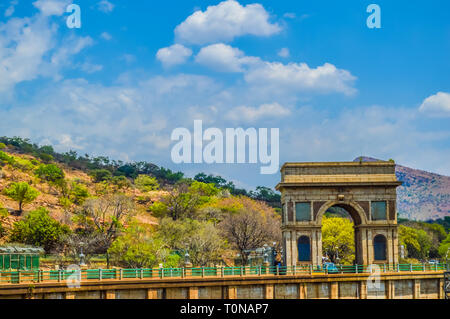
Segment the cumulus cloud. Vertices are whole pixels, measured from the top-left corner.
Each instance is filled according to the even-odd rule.
[[[249,57],[245,56],[244,52],[238,49],[222,43],[219,43],[203,47],[200,51],[194,60],[198,63],[206,66],[217,71],[228,72],[243,72],[244,70],[243,66],[259,62],[261,59],[254,57]]]
[[[232,109],[226,114],[226,118],[231,120],[235,122],[248,122],[252,123],[265,118],[279,118],[287,116],[291,114],[290,109],[286,108],[275,102],[270,104],[263,104],[258,107],[240,106],[236,107]]]
[[[32,3],[40,11],[31,17],[17,18],[11,18],[7,22],[0,25],[0,93],[11,94],[16,84],[26,81],[30,81],[43,76],[57,78],[59,77],[58,72],[64,67],[70,66],[71,58],[86,47],[92,44],[92,40],[88,37],[81,38],[74,35],[59,41],[57,26],[51,23],[50,17],[54,15],[59,15],[63,14],[66,1],[46,0],[40,0]]]
[[[18,0],[12,0],[10,3],[9,7],[5,10],[4,16],[7,17],[9,17],[13,15],[15,11],[15,6],[18,4]]]
[[[278,52],[277,54],[281,57],[286,58],[290,56],[290,52],[288,48],[281,48]]]
[[[424,100],[419,109],[422,112],[427,114],[431,116],[442,117],[446,117],[450,116],[450,93],[442,92],[438,92],[437,94],[429,96]]]
[[[180,44],[175,44],[171,46],[159,49],[156,55],[157,59],[166,67],[169,67],[185,63],[192,54],[192,50]]]
[[[108,41],[112,39],[112,36],[107,32],[102,32],[100,36],[101,38]]]
[[[245,78],[248,83],[255,85],[260,85],[271,88],[286,90],[314,91],[323,93],[336,92],[351,95],[357,91],[353,88],[353,84],[356,79],[349,71],[337,68],[333,64],[327,63],[316,68],[311,68],[305,63],[293,63],[285,64],[277,62],[265,62],[251,69],[245,74]]]
[[[278,24],[269,22],[269,14],[261,4],[250,4],[243,6],[236,1],[232,0],[228,0],[220,3],[214,6],[210,6],[204,11],[197,11],[176,27],[175,34],[178,41],[195,44],[205,44],[217,42],[225,42],[230,41],[237,37],[245,35],[264,36],[269,36],[280,32],[281,28]]]
[[[97,9],[105,13],[109,13],[113,11],[115,6],[114,4],[106,0],[103,0],[97,3]]]
[[[223,43],[219,43],[203,47],[195,58],[196,62],[217,71],[226,72],[243,72],[246,82],[253,86],[259,87],[263,87],[268,90],[273,89],[277,91],[307,91],[321,93],[328,93],[335,92],[347,95],[355,94],[356,90],[353,86],[356,79],[349,71],[343,69],[339,69],[332,64],[326,63],[316,68],[311,68],[305,63],[293,63],[285,64],[278,62],[272,62],[264,61],[257,57],[247,56],[240,50]]]
[[[70,3],[72,1],[66,0],[39,0],[34,2],[33,1],[33,5],[40,10],[41,14],[45,16],[50,16],[55,15],[59,16],[63,14]]]

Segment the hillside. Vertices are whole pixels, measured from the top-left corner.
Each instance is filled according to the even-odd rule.
[[[43,207],[48,209],[52,217],[61,222],[67,222],[67,218],[70,218],[69,210],[73,210],[76,206],[68,207],[63,206],[60,201],[61,193],[45,182],[36,177],[35,170],[42,162],[37,158],[30,155],[17,153],[10,150],[3,150],[3,154],[6,154],[14,160],[14,165],[0,165],[0,207],[6,208],[11,214],[3,221],[4,225],[8,228],[28,212]],[[156,219],[148,211],[148,204],[157,200],[167,193],[163,191],[142,192],[138,189],[133,187],[130,187],[119,190],[123,193],[133,199],[136,205],[138,214],[136,218],[143,223],[148,224],[156,224]],[[40,194],[33,202],[26,205],[21,217],[17,215],[18,203],[2,193],[2,190],[13,182],[25,182],[31,185],[38,190]],[[84,185],[92,196],[95,196],[104,190],[99,188],[99,184],[94,183],[92,177],[80,170],[72,168],[63,164],[57,164],[64,172],[67,181]]]
[[[396,164],[396,176],[404,184],[398,188],[398,204],[399,217],[414,220],[432,220],[441,219],[446,216],[450,216],[450,177],[415,169]],[[378,161],[378,159],[367,157],[363,157],[363,161]],[[354,161],[360,161],[358,156]]]

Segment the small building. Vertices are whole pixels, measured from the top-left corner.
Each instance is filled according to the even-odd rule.
[[[10,246],[4,246],[0,248],[0,270],[35,270],[39,269],[39,264],[40,256],[44,251],[42,248],[34,247]]]

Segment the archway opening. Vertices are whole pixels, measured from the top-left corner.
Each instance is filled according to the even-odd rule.
[[[336,264],[347,265],[355,264],[357,259],[357,248],[355,226],[359,225],[361,222],[359,215],[351,206],[335,205],[326,210],[322,218],[322,246],[323,262],[332,262]]]

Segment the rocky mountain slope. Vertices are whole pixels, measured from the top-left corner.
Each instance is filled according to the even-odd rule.
[[[399,217],[415,220],[434,220],[450,216],[450,177],[404,166],[396,164],[396,174],[398,179],[404,183],[398,189],[398,207]],[[363,161],[378,161],[378,159],[367,157],[363,157]],[[354,160],[359,161],[359,157]]]

